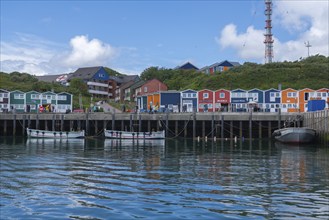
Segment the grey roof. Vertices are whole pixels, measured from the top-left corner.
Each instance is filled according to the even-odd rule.
[[[39,76],[35,76],[39,81],[50,82],[56,82],[56,79],[61,76],[66,75],[68,74],[59,74],[57,75],[47,75]]]
[[[130,89],[135,89],[140,87],[146,82],[144,80],[140,80],[138,81],[130,87],[132,88]]]
[[[139,76],[137,75],[126,75],[122,76],[111,76],[109,77],[111,81],[112,80],[116,81],[118,84],[122,84],[130,81],[134,81],[139,80]]]
[[[131,81],[129,81],[125,83],[120,86],[120,89],[124,90],[125,89],[131,87],[132,84],[133,86],[134,82],[132,79]]]
[[[196,70],[200,69],[196,67],[196,66],[189,62],[187,62],[182,65],[176,67],[175,69],[180,69],[187,70],[192,69]]]
[[[86,67],[77,69],[76,71],[70,74],[69,73],[68,80],[69,80],[73,78],[88,79],[92,78],[100,68],[102,68],[101,66],[98,66],[94,67]]]

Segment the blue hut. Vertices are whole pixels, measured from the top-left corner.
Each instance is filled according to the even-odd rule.
[[[182,92],[170,90],[168,91],[161,91],[160,94],[160,109],[167,110],[171,112],[176,112],[180,111],[181,93]]]
[[[265,90],[264,93],[264,107],[263,107],[265,112],[277,112],[280,107],[281,99],[281,94],[280,90],[272,88],[271,89]]]
[[[255,88],[248,91],[248,107],[249,109],[252,108],[257,111],[263,111],[264,103],[264,91],[256,88]]]
[[[248,107],[248,93],[246,90],[240,89],[236,89],[231,91],[231,108],[233,112],[246,112]]]
[[[197,95],[197,91],[189,89],[190,90],[185,90],[181,92],[181,104],[180,108],[181,112],[190,112],[197,111],[198,100]]]

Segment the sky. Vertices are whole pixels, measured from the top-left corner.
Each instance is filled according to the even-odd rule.
[[[0,0],[0,71],[9,73],[16,71],[38,75],[70,73],[81,67],[104,66],[125,74],[140,74],[149,67],[174,68],[183,64],[189,62],[200,68],[225,60],[243,63],[247,62],[264,63],[265,59],[264,35],[265,31],[265,0],[157,0],[131,1],[127,0],[115,1],[87,1],[66,1],[62,0],[34,1]],[[329,39],[328,34],[329,12],[329,0],[273,0],[272,30],[274,42],[273,47],[274,54],[273,61],[275,62],[299,60],[308,56],[308,49],[310,55],[320,54],[329,57]],[[304,46],[308,42],[312,47]]]

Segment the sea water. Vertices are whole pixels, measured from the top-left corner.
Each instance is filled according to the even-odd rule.
[[[0,137],[1,168],[0,173],[1,182],[0,199],[0,219],[328,219],[329,213],[329,149],[321,144],[298,146],[292,146],[275,143],[270,140],[200,142],[189,140],[137,141],[122,141],[98,139],[51,140]]]

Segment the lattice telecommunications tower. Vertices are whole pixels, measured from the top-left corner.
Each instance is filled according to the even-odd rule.
[[[272,0],[265,0],[265,4],[266,8],[265,10],[266,20],[266,25],[265,27],[266,33],[264,34],[265,38],[264,42],[265,44],[265,63],[270,63],[272,62],[273,54],[273,44],[274,40],[272,38],[273,34],[272,33],[272,27],[271,22],[272,22],[271,18],[272,12]]]

